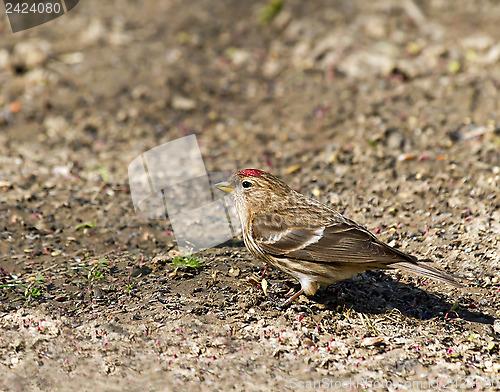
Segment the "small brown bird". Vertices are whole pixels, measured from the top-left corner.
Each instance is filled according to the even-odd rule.
[[[217,188],[232,194],[241,223],[245,245],[253,256],[292,276],[300,282],[301,289],[281,305],[286,307],[301,294],[314,295],[320,286],[331,284],[367,270],[392,269],[400,269],[461,287],[452,275],[419,261],[414,257],[397,250],[378,240],[371,232],[332,209],[291,189],[287,184],[273,175],[257,169],[247,169],[239,171],[224,182],[216,184]]]

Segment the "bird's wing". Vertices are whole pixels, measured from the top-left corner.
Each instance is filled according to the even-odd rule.
[[[328,225],[316,227],[282,226],[276,226],[271,223],[263,221],[255,221],[252,234],[257,244],[268,253],[277,257],[284,257],[322,263],[363,263],[386,264],[395,263],[403,261],[414,262],[412,258],[380,242],[370,233],[365,229],[350,221],[334,222]]]
[[[462,287],[461,283],[457,282],[456,277],[418,260],[414,257],[406,254],[383,243],[367,230],[348,219],[342,218],[341,220],[336,219],[323,226],[309,227],[302,227],[294,224],[284,225],[281,221],[278,225],[263,219],[254,221],[252,235],[255,242],[267,253],[278,258],[294,259],[323,264],[333,264],[338,267],[347,266],[358,270],[397,268],[451,284],[458,287]]]

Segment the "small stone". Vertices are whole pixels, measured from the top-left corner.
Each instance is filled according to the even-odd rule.
[[[166,255],[157,255],[152,259],[151,264],[155,265],[158,264],[164,264],[169,261],[170,257]]]
[[[49,116],[45,118],[43,125],[46,130],[49,137],[54,137],[66,133],[68,130],[69,124],[63,116]]]
[[[5,49],[0,49],[0,69],[4,69],[8,68],[9,63],[10,59],[9,52]]]
[[[359,343],[361,347],[365,347],[376,346],[385,343],[385,339],[382,337],[369,337],[362,339]]]
[[[306,337],[304,339],[303,337],[302,344],[303,346],[308,348],[316,346],[315,345],[314,343],[310,338]]]
[[[230,268],[229,272],[228,270],[228,275],[233,277],[237,277],[240,273],[240,269],[236,268]]]
[[[172,100],[172,106],[174,109],[186,111],[194,110],[197,106],[196,101],[193,100],[189,98],[181,96],[174,96]]]
[[[78,64],[84,61],[84,54],[81,52],[73,52],[71,53],[66,53],[62,54],[59,56],[59,60],[65,64],[70,65]]]
[[[168,252],[168,256],[171,260],[172,259],[176,257],[180,257],[181,255],[181,253],[177,250],[173,249]]]
[[[496,319],[494,322],[494,332],[498,334],[500,334],[500,319]]]
[[[51,45],[48,41],[40,40],[30,40],[24,41],[18,43],[14,48],[12,59],[12,63],[17,66],[23,66],[28,69],[32,69],[44,63],[47,59],[51,51]]]

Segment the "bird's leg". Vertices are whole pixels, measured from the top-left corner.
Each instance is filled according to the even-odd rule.
[[[268,268],[268,263],[267,265],[266,263],[263,271],[261,275],[260,276],[261,280],[263,278],[266,273]]]
[[[287,307],[293,302],[302,294],[304,293],[304,290],[301,288],[289,298],[281,301],[270,291],[267,291],[266,295],[269,300],[264,303],[271,303],[279,308],[283,308]],[[279,283],[275,283],[271,286],[275,286]]]
[[[304,293],[304,290],[302,288],[294,294],[289,298],[282,302],[279,306],[285,308],[283,307],[287,307],[293,302],[302,294]]]

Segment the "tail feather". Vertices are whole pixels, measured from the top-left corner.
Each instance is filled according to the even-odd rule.
[[[450,284],[456,287],[465,287],[459,282],[458,282],[454,276],[448,273],[431,266],[423,262],[400,262],[389,265],[391,268],[395,268],[403,270],[408,272],[413,273],[426,277]]]

